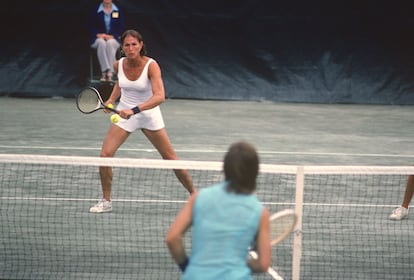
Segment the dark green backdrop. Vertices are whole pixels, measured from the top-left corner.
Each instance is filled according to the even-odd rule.
[[[162,66],[167,96],[171,98],[258,100],[285,102],[337,103],[391,104],[414,104],[414,20],[412,14],[414,7],[413,1],[325,1],[219,0],[200,1],[194,0],[152,0],[146,1],[120,0],[114,2],[121,6],[127,17],[127,28],[137,28],[143,35],[151,56]],[[54,96],[73,97],[80,88],[88,84],[89,66],[89,49],[86,28],[86,16],[91,5],[98,1],[75,0],[71,1],[27,1],[3,2],[4,10],[1,17],[2,35],[0,67],[0,95],[19,96]]]

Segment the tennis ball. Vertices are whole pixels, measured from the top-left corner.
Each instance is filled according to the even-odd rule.
[[[121,117],[117,114],[113,114],[112,116],[111,114],[110,120],[113,124],[114,122],[114,124],[119,122],[120,118]]]
[[[107,107],[111,109],[115,108],[114,107],[113,104],[109,103],[108,105],[107,103]]]

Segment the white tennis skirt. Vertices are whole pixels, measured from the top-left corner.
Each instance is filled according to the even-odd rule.
[[[159,130],[165,127],[163,118],[159,105],[151,109],[146,110],[132,116],[128,120],[122,119],[115,125],[129,132],[133,132],[139,129],[146,129],[154,131]],[[130,107],[124,104],[118,103],[117,110],[131,109]]]

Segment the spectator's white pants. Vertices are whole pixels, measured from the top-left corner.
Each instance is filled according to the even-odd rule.
[[[92,43],[91,47],[97,49],[97,56],[100,66],[102,74],[103,73],[107,71],[114,72],[114,68],[113,66],[115,62],[116,58],[116,54],[117,50],[120,46],[119,42],[118,41],[114,39],[106,40],[98,38],[97,38],[93,44]]]

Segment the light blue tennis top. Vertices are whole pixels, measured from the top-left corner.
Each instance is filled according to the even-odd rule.
[[[257,233],[263,206],[254,194],[238,194],[226,191],[227,182],[223,182],[204,189],[200,190],[197,196],[193,210],[192,239],[192,246],[189,264],[184,274],[182,279],[190,280],[237,280],[252,279],[252,274],[250,269],[247,265],[248,248],[252,243]]]

